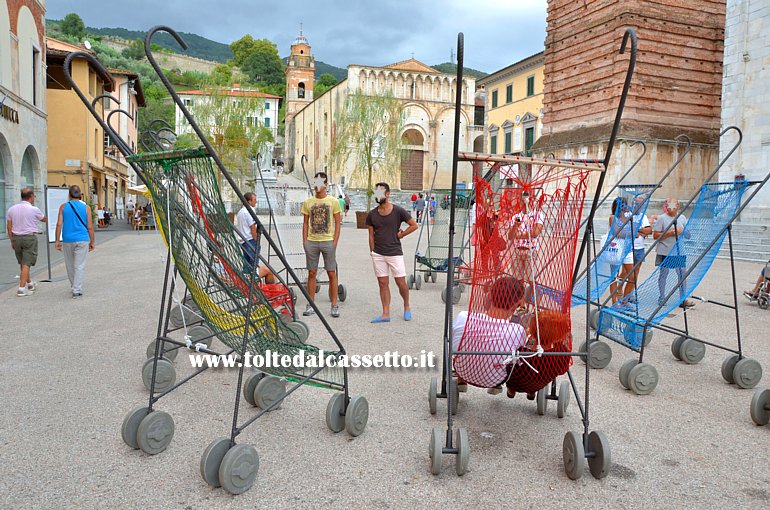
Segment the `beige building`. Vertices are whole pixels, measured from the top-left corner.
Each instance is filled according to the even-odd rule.
[[[31,0],[0,1],[0,239],[6,238],[6,210],[20,199],[20,190],[28,186],[33,187],[38,197],[38,205],[43,206],[43,188],[46,182],[46,96],[44,87],[45,79],[45,1]]]
[[[449,188],[451,180],[454,121],[454,100],[457,83],[454,75],[440,72],[414,59],[410,59],[383,67],[356,65],[349,65],[347,78],[296,112],[292,120],[286,124],[287,169],[301,171],[300,160],[303,154],[307,156],[306,171],[310,173],[323,170],[330,174],[331,180],[355,188],[365,184],[351,179],[354,170],[352,158],[339,176],[329,167],[330,151],[335,138],[337,117],[348,96],[356,91],[373,94],[389,91],[401,102],[405,119],[402,138],[409,152],[402,163],[400,182],[390,184],[394,189],[411,190],[430,189],[433,173],[433,160],[438,162],[437,188]],[[460,149],[464,151],[481,150],[484,126],[475,124],[475,77],[468,76],[463,78],[460,142]],[[468,187],[472,181],[472,169],[470,163],[460,163],[458,170],[458,182]]]
[[[528,154],[532,146],[542,131],[543,104],[544,54],[540,52],[493,73],[477,81],[477,86],[485,89],[485,152],[492,154]]]
[[[107,207],[114,210],[118,189],[118,183],[129,179],[124,167],[110,164],[110,158],[105,157],[105,139],[103,130],[68,84],[63,71],[64,60],[72,52],[85,50],[81,47],[47,37],[48,80],[47,84],[48,128],[48,185],[54,187],[78,184],[83,191],[85,199],[100,208]],[[115,84],[109,75],[100,73],[84,59],[75,59],[72,64],[72,75],[81,90],[89,100],[105,92],[112,93],[115,89]],[[97,112],[104,114],[104,103],[100,101],[96,105]]]

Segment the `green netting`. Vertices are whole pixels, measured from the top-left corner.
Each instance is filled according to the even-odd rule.
[[[160,225],[162,234],[170,247],[174,263],[207,324],[223,343],[242,355],[246,352],[265,356],[269,353],[293,356],[303,351],[308,355],[319,353],[319,348],[301,342],[295,333],[285,325],[258,286],[251,283],[251,275],[243,273],[244,261],[241,248],[222,201],[218,182],[211,159],[203,149],[185,150],[139,154],[128,159],[141,168],[142,177],[147,184]],[[343,386],[343,370],[335,368],[326,368],[310,378],[309,383],[325,387],[339,388]],[[288,369],[279,367],[259,367],[263,372],[296,381],[303,379],[318,369],[297,367]],[[245,352],[243,348],[244,334],[247,339]],[[338,352],[326,351],[333,356]]]
[[[415,256],[417,263],[425,268],[445,273],[448,267],[450,213],[449,202],[445,197],[436,198],[435,217],[431,218],[428,206],[423,216],[423,227],[427,233],[425,243],[419,242]],[[456,198],[455,231],[452,250],[455,268],[470,260],[470,252],[469,237],[471,196],[460,196]]]

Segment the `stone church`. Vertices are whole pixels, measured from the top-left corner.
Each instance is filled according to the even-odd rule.
[[[354,172],[352,158],[345,169],[330,169],[329,158],[336,131],[336,120],[348,96],[358,90],[366,94],[375,94],[389,91],[401,102],[405,115],[402,141],[406,150],[401,166],[400,182],[390,184],[395,189],[410,190],[428,190],[432,185],[435,160],[439,166],[434,186],[438,189],[448,189],[451,182],[456,76],[441,72],[413,58],[385,66],[349,65],[347,78],[319,97],[313,97],[314,62],[307,39],[301,33],[294,42],[286,69],[287,91],[285,167],[299,174],[303,170],[300,161],[304,154],[307,158],[305,168],[309,175],[317,171],[327,171],[332,182],[355,188],[364,185],[361,175]],[[468,76],[463,78],[462,89],[463,104],[461,116],[460,149],[466,151],[481,151],[483,146],[483,103],[476,107],[475,94],[475,77]],[[470,163],[461,163],[458,167],[458,184],[469,188],[472,184],[472,169]],[[475,115],[476,108],[480,108],[480,116]]]

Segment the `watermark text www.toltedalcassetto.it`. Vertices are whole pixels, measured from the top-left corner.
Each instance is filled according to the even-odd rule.
[[[401,354],[397,351],[389,351],[379,354],[331,354],[324,351],[310,352],[300,350],[293,354],[284,354],[269,350],[262,354],[253,354],[247,351],[243,357],[235,354],[224,355],[202,354],[190,354],[189,359],[193,368],[218,368],[239,368],[243,366],[249,368],[267,368],[294,369],[334,367],[355,368],[414,368],[418,369],[435,368],[436,364],[436,357],[433,351],[422,350],[417,356]]]

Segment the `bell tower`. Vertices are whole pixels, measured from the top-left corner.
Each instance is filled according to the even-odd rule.
[[[286,120],[287,124],[301,108],[313,101],[313,88],[315,68],[314,57],[310,54],[311,46],[301,30],[292,45],[285,72],[286,76]]]

